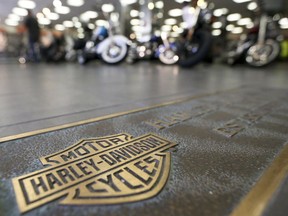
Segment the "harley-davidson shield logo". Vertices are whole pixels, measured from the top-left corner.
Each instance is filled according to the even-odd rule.
[[[135,138],[128,134],[118,134],[116,135],[92,139],[85,139],[62,151],[40,158],[43,165],[50,165],[44,169],[12,179],[18,205],[21,212],[25,212],[61,197],[66,197],[60,202],[63,204],[83,205],[88,204],[112,204],[139,201],[154,196],[160,192],[164,186],[168,178],[170,167],[170,152],[165,151],[177,144],[153,134],[149,134]]]

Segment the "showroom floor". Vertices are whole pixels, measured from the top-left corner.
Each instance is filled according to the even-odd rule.
[[[111,66],[93,62],[85,66],[74,64],[29,64],[25,65],[13,64],[0,64],[0,137],[21,133],[92,118],[118,112],[125,111],[167,102],[185,97],[198,95],[202,93],[212,93],[216,91],[232,89],[242,86],[258,86],[278,88],[288,88],[288,82],[287,63],[275,64],[265,68],[256,69],[243,65],[232,67],[221,65],[202,64],[190,69],[183,69],[176,66],[166,66],[158,63],[140,62],[133,65],[122,64],[115,66]]]
[[[190,69],[186,69],[154,63],[140,62],[133,65],[123,64],[115,66],[106,65],[95,62],[84,66],[73,64],[34,64],[20,65],[12,63],[0,64],[0,215],[11,216],[24,214],[31,216],[65,215],[138,216],[143,215],[160,216],[189,215],[202,216],[285,216],[288,211],[287,199],[288,193],[287,161],[288,153],[288,82],[287,63],[278,63],[265,68],[256,69],[243,65],[232,67],[220,64],[202,64]]]

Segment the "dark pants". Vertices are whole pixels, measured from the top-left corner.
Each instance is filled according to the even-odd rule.
[[[38,62],[40,60],[39,57],[38,46],[38,42],[34,40],[31,38],[29,38],[29,42],[28,47],[29,45],[28,49],[29,47],[28,52],[28,56],[29,60],[33,61],[34,62]]]

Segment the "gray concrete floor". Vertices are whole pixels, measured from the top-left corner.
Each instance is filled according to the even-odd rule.
[[[124,63],[116,66],[111,66],[95,62],[83,66],[71,63],[59,64],[29,64],[25,65],[13,64],[0,64],[0,137],[12,135],[78,121],[110,114],[144,107],[196,95],[235,88],[245,85],[250,86],[259,86],[277,88],[288,88],[288,79],[287,62],[276,63],[268,67],[257,69],[242,65],[231,67],[219,64],[202,64],[190,69],[183,69],[176,66],[166,66],[159,63],[141,62],[133,65],[129,65]]]

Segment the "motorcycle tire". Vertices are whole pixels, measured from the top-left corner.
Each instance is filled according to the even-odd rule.
[[[180,51],[179,58],[179,65],[182,67],[191,67],[202,61],[208,54],[208,53],[210,50],[212,42],[212,37],[210,33],[210,32],[203,30],[197,30],[194,35],[192,40],[191,43],[196,43],[199,45],[198,50],[194,53],[192,53],[188,51]],[[184,50],[186,47],[185,45]]]
[[[255,67],[260,67],[265,66],[269,64],[275,60],[279,56],[280,52],[280,44],[276,41],[272,39],[267,39],[264,44],[256,44],[250,47],[247,52],[246,57],[245,59],[248,64]]]
[[[114,42],[115,44],[111,47],[112,46],[107,46],[107,48],[100,54],[101,58],[105,63],[110,64],[117,64],[123,61],[126,57],[128,53],[128,47],[126,43],[120,43]],[[114,50],[111,50],[112,49]]]

